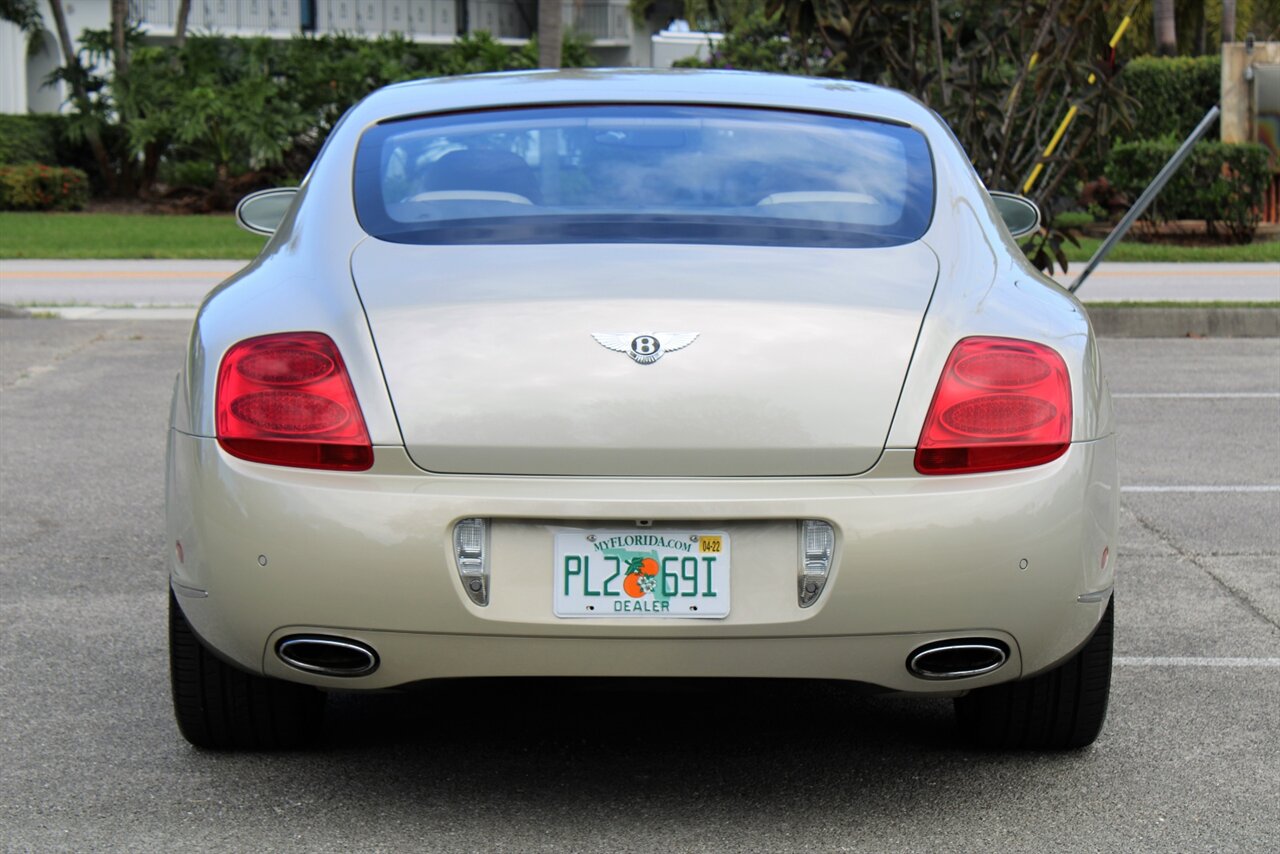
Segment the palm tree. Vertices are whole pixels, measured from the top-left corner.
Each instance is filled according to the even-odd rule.
[[[80,61],[69,32],[62,0],[49,0],[50,9],[53,15],[63,56],[64,79],[71,85],[72,99],[81,113],[87,117],[92,113],[92,106],[85,84],[86,73]],[[109,193],[115,195],[118,185],[116,173],[111,165],[110,158],[97,127],[90,123],[84,133]]]
[[[191,4],[191,0],[180,0],[176,18],[175,29],[175,45],[180,48],[185,44],[186,34]]]
[[[538,49],[539,67],[557,69],[561,67],[562,34],[563,30],[561,0],[538,0]]]
[[[1172,56],[1177,54],[1177,43],[1174,4],[1174,0],[1154,0],[1154,14],[1155,38],[1158,55]]]

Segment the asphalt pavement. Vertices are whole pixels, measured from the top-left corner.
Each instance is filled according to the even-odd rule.
[[[438,684],[420,693],[344,698],[332,704],[321,745],[300,753],[219,755],[192,750],[177,734],[169,709],[164,618],[163,454],[169,395],[189,329],[186,321],[78,320],[0,319],[0,849],[19,851],[796,851],[1273,851],[1280,834],[1280,436],[1280,339],[1103,340],[1102,349],[1119,413],[1123,512],[1117,555],[1117,659],[1109,721],[1093,748],[1059,755],[975,751],[957,743],[949,701],[871,697],[828,683],[567,684],[548,681]]]

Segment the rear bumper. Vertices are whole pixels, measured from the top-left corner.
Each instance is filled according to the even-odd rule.
[[[913,472],[910,451],[889,451],[870,473],[853,478],[633,479],[426,476],[408,461],[402,449],[380,447],[373,471],[353,474],[280,469],[228,458],[212,440],[171,433],[168,514],[172,553],[173,588],[193,628],[215,649],[244,668],[302,682],[348,689],[383,688],[431,678],[467,676],[728,676],[840,678],[922,693],[970,688],[1033,674],[1067,657],[1088,638],[1105,608],[1114,566],[1101,564],[1104,547],[1114,553],[1118,506],[1113,438],[1077,444],[1053,464],[1020,471],[957,477],[920,477]],[[662,524],[713,523],[731,536],[734,602],[724,620],[560,620],[551,613],[552,526],[633,524],[636,519]],[[307,632],[353,638],[377,649],[381,666],[367,677],[339,678],[302,673],[285,665],[272,653],[279,638]],[[918,680],[904,666],[908,653],[924,643],[955,637],[987,637],[1008,644],[1010,661],[992,674],[949,682]],[[469,602],[452,561],[451,530],[458,518],[491,518],[492,596],[487,608]],[[801,609],[796,600],[799,519],[826,519],[838,534],[831,579],[814,607]]]

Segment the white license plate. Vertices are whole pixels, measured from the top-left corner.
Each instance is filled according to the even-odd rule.
[[[557,532],[554,540],[555,552],[553,572],[554,614],[560,617],[659,618],[722,618],[728,615],[730,603],[730,545],[728,535],[721,531],[637,529],[623,530],[578,530]]]

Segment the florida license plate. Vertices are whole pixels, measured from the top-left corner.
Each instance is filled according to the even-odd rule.
[[[560,617],[664,618],[724,618],[730,611],[730,541],[723,531],[635,529],[626,530],[578,530],[557,532],[554,539],[554,613]]]

